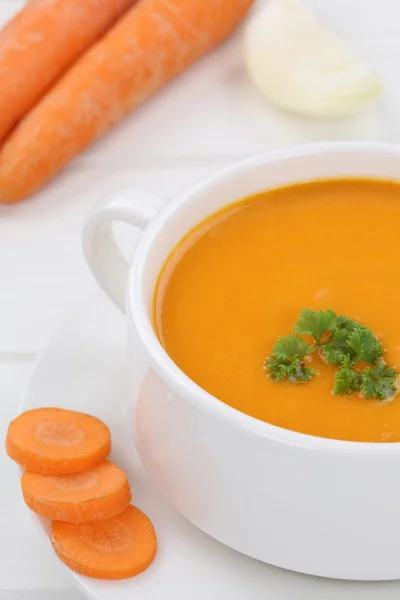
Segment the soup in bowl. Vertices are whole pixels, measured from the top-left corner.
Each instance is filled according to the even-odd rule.
[[[85,255],[93,273],[108,295],[128,314],[128,365],[136,446],[144,468],[164,496],[188,519],[218,540],[250,556],[278,566],[316,575],[353,579],[399,579],[400,526],[398,522],[400,487],[396,474],[400,455],[400,398],[397,393],[400,364],[400,327],[398,323],[397,232],[400,225],[400,149],[394,146],[344,143],[309,146],[258,157],[231,167],[156,210],[157,198],[144,192],[124,191],[105,197],[87,217],[83,238]],[[111,222],[121,220],[145,230],[129,267],[123,262],[111,234]]]
[[[370,326],[387,351],[384,361],[400,367],[400,321],[397,316],[400,293],[400,280],[396,276],[400,255],[397,245],[400,222],[400,183],[382,180],[349,178],[300,183],[267,191],[231,205],[203,221],[180,242],[168,259],[159,278],[153,305],[153,321],[161,343],[177,366],[202,388],[230,406],[265,422],[299,432],[328,438],[367,442],[400,441],[400,402],[393,393],[383,402],[378,398],[366,399],[359,393],[332,394],[335,371],[323,356],[313,355],[309,366],[316,369],[316,377],[297,386],[287,380],[277,383],[263,369],[264,356],[271,352],[276,338],[290,333],[300,311],[306,307],[314,311],[331,309]]]

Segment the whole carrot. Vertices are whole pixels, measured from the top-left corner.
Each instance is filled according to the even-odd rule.
[[[134,0],[32,0],[0,33],[0,142],[14,126],[32,107],[50,86],[79,56],[110,28],[113,23],[133,4]]]
[[[186,68],[229,36],[243,18],[254,0],[141,0],[103,38],[87,51],[20,124],[10,136],[0,153],[0,202],[17,201],[36,191],[82,150],[105,133],[116,123],[170,80],[183,72]]]

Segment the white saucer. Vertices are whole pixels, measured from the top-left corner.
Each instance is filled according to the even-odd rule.
[[[146,572],[135,578],[120,582],[104,582],[72,574],[77,583],[88,596],[97,600],[348,600],[397,600],[400,592],[400,582],[376,583],[343,582],[315,578],[277,569],[248,558],[224,546],[202,533],[178,514],[163,499],[143,473],[134,452],[133,444],[129,437],[126,417],[128,397],[125,382],[125,332],[124,319],[100,292],[87,300],[63,325],[37,362],[23,399],[22,410],[43,406],[57,406],[83,411],[98,416],[110,426],[113,437],[112,459],[127,470],[132,485],[133,503],[147,513],[154,523],[158,535],[159,549],[155,562]],[[44,519],[34,517],[44,535],[49,539],[49,523]]]

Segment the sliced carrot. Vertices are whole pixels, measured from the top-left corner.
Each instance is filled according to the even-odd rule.
[[[146,569],[153,561],[157,550],[157,541],[153,525],[146,515],[133,506],[129,506],[122,514],[112,518],[94,523],[73,524],[56,521],[52,522],[51,535],[52,545],[59,558],[69,567],[80,574],[99,579],[124,579],[137,575]]]
[[[22,199],[40,188],[83,149],[106,133],[111,127],[162,87],[230,35],[243,18],[254,0],[141,0],[98,42],[77,61],[59,82],[26,117],[9,137],[0,154],[0,202],[12,202]]]
[[[111,27],[114,22],[133,4],[135,0],[34,0],[18,13],[0,34],[0,142],[13,127],[33,106],[46,91],[77,58]]]
[[[77,523],[107,519],[124,511],[131,502],[131,494],[129,484],[125,472],[110,461],[104,461],[98,465],[88,470],[72,474],[54,476],[35,473],[27,471],[22,475],[21,483],[24,499],[28,507],[36,513],[49,519]]]
[[[10,423],[6,440],[6,449],[9,456],[27,470],[48,475],[58,475],[79,472],[90,468],[102,462],[109,454],[111,447],[111,438],[109,429],[103,422],[96,418],[83,413],[55,408],[42,408],[28,411],[20,415]]]

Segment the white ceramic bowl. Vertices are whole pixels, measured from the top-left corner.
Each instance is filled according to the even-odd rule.
[[[352,143],[327,143],[296,148],[255,157],[235,165],[197,185],[167,204],[158,213],[154,208],[160,199],[141,191],[124,191],[106,197],[88,214],[83,233],[84,254],[94,275],[105,291],[128,316],[128,354],[133,410],[132,424],[140,457],[147,472],[162,493],[179,512],[204,531],[234,549],[265,562],[304,573],[344,579],[382,580],[400,578],[400,445],[396,443],[368,443],[337,441],[292,432],[251,418],[222,403],[192,382],[170,359],[158,341],[151,324],[151,302],[157,277],[171,249],[198,222],[227,204],[259,191],[289,183],[319,178],[361,176],[398,179],[400,175],[400,147],[380,144]],[[126,222],[144,230],[131,265],[127,266],[119,253],[111,232],[111,222],[117,220]]]

